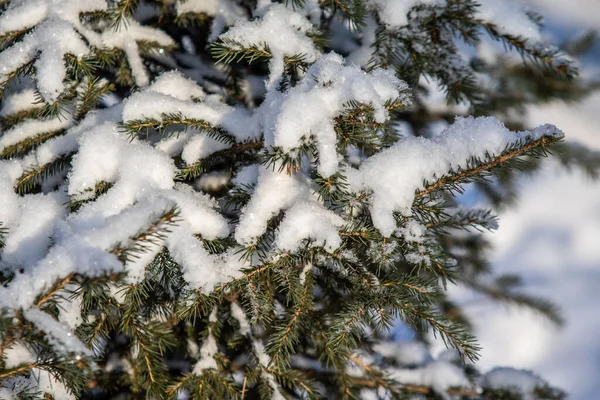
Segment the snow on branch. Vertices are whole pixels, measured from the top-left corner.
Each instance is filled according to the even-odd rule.
[[[475,175],[509,160],[528,151],[560,139],[565,135],[556,128],[548,125],[533,130],[514,133],[505,128],[501,122],[492,117],[472,118],[460,118],[443,132],[432,139],[420,138],[408,138],[368,159],[357,169],[348,170],[351,188],[355,191],[368,190],[374,192],[370,209],[374,225],[387,237],[397,229],[393,213],[398,212],[404,215],[410,215],[415,197],[424,195],[450,184]],[[425,182],[436,182],[423,187]]]
[[[235,53],[227,53],[228,49],[236,52],[241,55],[246,52],[251,52],[243,57],[251,59],[256,57],[265,56],[270,58],[269,68],[270,72],[268,86],[274,87],[284,72],[285,65],[284,61],[285,57],[297,58],[306,63],[312,63],[318,58],[319,52],[313,41],[308,35],[314,31],[312,23],[302,15],[281,5],[272,5],[262,17],[253,21],[239,21],[225,33],[220,36],[216,56],[225,62],[238,57]],[[255,57],[251,53],[256,53]]]

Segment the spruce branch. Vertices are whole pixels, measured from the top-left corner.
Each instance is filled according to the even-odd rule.
[[[57,293],[63,289],[77,276],[75,273],[71,273],[64,278],[56,281],[47,292],[39,296],[35,303],[36,307],[40,308],[53,297],[57,295]]]
[[[271,59],[272,53],[268,45],[265,43],[248,47],[239,42],[229,38],[225,39],[222,38],[210,46],[211,56],[216,60],[216,63],[229,64],[240,62],[244,62],[250,64],[257,62],[266,62]],[[297,54],[290,56],[285,56],[284,61],[287,71],[294,70],[298,68],[302,70],[306,70],[310,64],[307,60],[305,54]],[[320,36],[313,36],[312,39],[318,43]]]
[[[0,159],[10,159],[14,157],[19,157],[23,156],[30,151],[38,147],[49,139],[65,134],[64,128],[59,130],[46,132],[42,133],[30,138],[25,139],[17,143],[4,147],[0,153]]]
[[[4,226],[2,221],[0,221],[0,250],[4,248],[5,244],[5,239],[8,234],[8,230],[7,227]]]
[[[2,97],[7,87],[15,78],[19,78],[27,75],[31,75],[34,69],[33,66],[35,61],[33,60],[24,64],[13,71],[7,74],[5,80],[0,82],[0,98]]]
[[[175,180],[188,181],[194,179],[205,173],[222,165],[226,165],[234,159],[239,160],[243,160],[245,156],[250,157],[263,147],[265,143],[261,140],[257,141],[251,141],[243,143],[235,143],[229,148],[217,151],[202,159],[191,164],[182,166],[178,172]]]
[[[508,34],[501,34],[497,26],[491,23],[480,20],[476,20],[488,33],[491,37],[502,42],[507,46],[519,52],[522,56],[530,59],[540,64],[548,72],[572,78],[578,74],[577,70],[573,67],[569,61],[560,53],[559,49],[548,45],[540,45],[530,46],[527,40],[523,38]]]
[[[118,30],[121,28],[121,24],[126,24],[128,19],[132,17],[134,13],[138,6],[139,0],[119,0],[111,10],[111,26],[114,30]]]
[[[126,246],[118,246],[110,251],[120,259],[122,263],[138,258],[138,254],[146,252],[151,245],[156,245],[163,241],[170,232],[170,227],[175,225],[180,221],[179,217],[180,213],[176,206],[162,213],[151,225],[131,238]]]
[[[113,183],[104,181],[100,181],[95,184],[93,189],[90,188],[81,194],[72,197],[68,203],[68,207],[71,212],[75,212],[81,208],[84,205],[95,200],[100,196],[105,193],[113,187]]]
[[[74,153],[69,153],[43,165],[38,167],[32,167],[21,175],[15,184],[15,191],[21,195],[32,192],[35,189],[40,186],[43,181],[59,174],[66,170],[70,165]]]
[[[8,130],[18,124],[24,121],[24,120],[36,118],[40,115],[40,113],[42,106],[40,105],[32,105],[32,107],[21,111],[3,116],[0,117],[0,123],[4,130]]]
[[[313,287],[313,280],[311,271],[305,271],[304,276],[303,289],[299,299],[297,300],[294,312],[289,319],[275,329],[275,333],[271,335],[267,348],[271,358],[270,361],[271,365],[275,365],[285,367],[289,366],[289,359],[299,341],[300,334],[309,327],[307,319],[308,315],[312,309],[313,299],[312,291]]]
[[[180,113],[170,113],[166,114],[162,114],[160,119],[150,118],[126,121],[122,123],[122,128],[133,137],[138,134],[143,133],[147,136],[152,129],[160,134],[164,136],[169,128],[181,126],[185,129],[196,129],[213,139],[226,144],[235,144],[236,142],[234,137],[221,128],[214,126],[205,120],[192,118],[187,118]]]
[[[466,182],[475,177],[484,175],[508,162],[525,155],[538,156],[545,156],[547,149],[544,147],[555,143],[559,140],[554,136],[544,136],[539,139],[524,143],[517,143],[507,148],[503,153],[498,156],[489,156],[487,160],[483,161],[473,160],[474,166],[440,178],[435,182],[428,185],[423,189],[416,192],[415,196],[417,199],[427,195],[435,191],[448,188],[453,189],[457,188],[458,184]]]

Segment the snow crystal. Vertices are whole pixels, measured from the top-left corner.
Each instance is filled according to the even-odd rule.
[[[334,117],[343,113],[345,103],[356,101],[373,107],[375,120],[382,124],[388,117],[385,102],[399,98],[406,85],[397,78],[392,71],[376,69],[366,74],[357,65],[345,66],[342,57],[334,53],[330,53],[318,59],[299,83],[285,94],[269,93],[262,108],[265,134],[265,144],[271,146],[279,146],[287,152],[297,147],[307,138],[315,135],[319,153],[318,172],[324,176],[330,176],[338,170],[339,157],[336,151],[337,138],[334,128]]]
[[[363,162],[359,169],[349,169],[347,173],[351,187],[356,191],[363,190],[373,190],[373,197],[370,209],[374,225],[384,236],[390,236],[397,228],[392,212],[397,211],[409,217],[410,213],[416,190],[423,188],[423,181],[433,181],[453,170],[466,167],[467,161],[473,157],[482,158],[487,154],[498,155],[510,144],[526,140],[535,140],[547,135],[558,138],[563,136],[562,132],[548,125],[530,131],[518,132],[511,132],[499,121],[493,117],[476,118],[457,118],[454,124],[432,139],[420,137],[409,137]]]
[[[314,62],[319,54],[313,42],[307,35],[313,30],[313,25],[304,16],[279,4],[271,6],[261,18],[251,21],[241,20],[219,37],[227,43],[228,47],[239,50],[255,46],[260,48],[267,45],[271,53],[270,72],[268,87],[275,87],[284,71],[284,57],[302,55],[306,62]],[[232,45],[226,41],[234,41]]]

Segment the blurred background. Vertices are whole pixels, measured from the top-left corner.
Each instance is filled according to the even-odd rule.
[[[561,308],[565,323],[563,327],[557,328],[542,317],[524,309],[486,301],[475,301],[459,289],[453,290],[453,295],[464,307],[464,311],[474,322],[477,335],[483,348],[479,366],[483,372],[497,365],[534,370],[552,384],[567,390],[572,400],[597,400],[600,395],[600,181],[592,179],[578,169],[567,171],[554,160],[547,158],[541,171],[521,179],[519,196],[516,204],[499,214],[499,231],[489,234],[494,247],[491,255],[496,273],[518,273],[525,278],[527,292],[549,299]],[[568,141],[578,142],[600,152],[600,91],[577,104],[556,103],[528,109],[527,121],[531,127],[546,123],[554,124],[564,131]],[[545,34],[556,43],[590,30],[600,31],[600,0],[528,0],[533,7],[545,16],[546,24]],[[600,81],[600,46],[597,42],[593,49],[580,62],[581,75]]]

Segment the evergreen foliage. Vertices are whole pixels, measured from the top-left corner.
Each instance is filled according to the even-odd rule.
[[[590,48],[591,34],[557,49],[540,38],[541,17],[531,11],[472,0],[293,0],[279,4],[249,0],[83,0],[12,0],[0,2],[0,283],[0,399],[136,398],[164,399],[254,398],[561,400],[566,395],[528,371],[500,370],[483,375],[475,368],[479,349],[468,320],[444,289],[459,284],[494,300],[532,308],[560,325],[563,317],[552,303],[526,294],[519,276],[495,274],[486,258],[488,243],[482,232],[496,229],[498,220],[491,210],[463,208],[458,197],[468,185],[496,209],[513,201],[517,176],[538,169],[541,159],[553,151],[564,166],[582,168],[595,178],[599,173],[600,155],[562,140],[562,132],[550,125],[523,132],[525,106],[559,99],[577,101],[598,87],[579,78],[572,57]],[[415,330],[416,343],[394,344],[391,329],[400,322]],[[425,348],[435,335],[453,350],[433,360]],[[512,25],[501,19],[506,7],[515,18]]]

